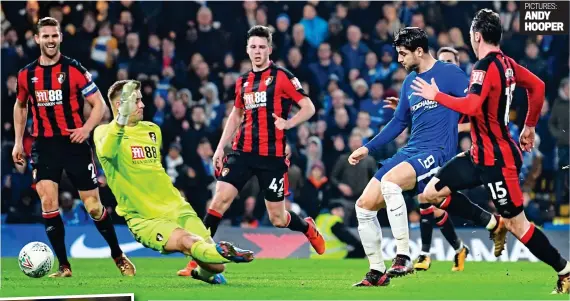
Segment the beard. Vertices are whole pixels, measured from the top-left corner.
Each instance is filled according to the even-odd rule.
[[[55,58],[58,54],[60,49],[59,45],[57,44],[55,48],[48,48],[47,43],[41,47],[41,51],[42,55],[46,56],[47,58],[51,59]],[[53,54],[49,54],[52,53],[53,51]]]
[[[406,71],[410,72],[414,71],[418,72],[419,67],[419,63],[413,63],[415,64],[411,64],[406,67],[405,66]]]

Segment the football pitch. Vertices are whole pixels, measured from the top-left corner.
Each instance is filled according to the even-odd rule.
[[[367,260],[324,260],[294,259],[280,260],[258,259],[248,264],[228,264],[226,274],[228,285],[214,286],[189,278],[176,276],[176,271],[187,263],[184,258],[136,258],[132,259],[137,267],[137,276],[130,278],[122,277],[110,259],[72,259],[74,277],[63,279],[51,279],[46,277],[38,279],[28,278],[19,270],[16,258],[2,258],[0,297],[29,296],[44,296],[119,293],[134,293],[136,300],[202,300],[206,299],[247,300],[307,300],[311,299],[332,300],[364,299],[369,300],[389,299],[426,300],[472,300],[499,299],[520,300],[524,299],[557,300],[568,300],[568,295],[550,295],[557,278],[551,268],[541,263],[520,262],[516,263],[500,262],[467,262],[465,272],[450,272],[452,262],[433,262],[430,270],[395,279],[386,287],[371,287],[353,288],[352,284],[362,279],[368,267]]]

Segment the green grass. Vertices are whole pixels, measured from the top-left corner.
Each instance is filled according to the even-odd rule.
[[[236,300],[267,299],[287,300],[292,299],[365,299],[369,300],[388,299],[448,299],[460,300],[467,299],[517,299],[568,300],[568,296],[550,295],[557,278],[551,268],[541,263],[502,263],[467,262],[466,271],[459,273],[450,272],[451,262],[434,262],[431,269],[401,278],[393,279],[388,287],[352,288],[352,284],[362,279],[367,269],[367,260],[316,260],[300,259],[278,260],[257,260],[248,264],[229,264],[225,275],[229,283],[224,286],[213,286],[193,279],[175,276],[176,271],[187,262],[181,258],[133,258],[138,270],[135,278],[122,278],[110,259],[76,259],[72,261],[74,277],[65,279],[50,279],[46,277],[39,279],[28,278],[19,270],[16,258],[2,258],[0,297],[25,296],[120,293],[134,293],[137,300],[226,299]]]

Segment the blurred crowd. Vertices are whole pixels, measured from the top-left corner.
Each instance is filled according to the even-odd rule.
[[[557,217],[568,217],[568,169],[562,169],[568,164],[569,61],[568,36],[525,36],[520,33],[518,2],[481,1],[373,2],[368,1],[346,2],[278,2],[140,1],[46,2],[29,1],[1,3],[2,83],[2,218],[9,223],[41,223],[41,208],[33,186],[31,166],[14,166],[10,156],[14,138],[12,109],[16,96],[18,70],[39,57],[39,50],[33,39],[34,25],[40,17],[51,16],[61,22],[63,35],[62,53],[76,59],[91,72],[103,96],[114,80],[137,79],[141,81],[145,108],[144,119],[159,124],[163,133],[163,165],[171,180],[202,217],[205,212],[216,182],[211,159],[234,101],[234,83],[240,74],[252,68],[245,52],[247,30],[254,25],[267,25],[273,30],[274,49],[271,58],[274,63],[285,67],[297,76],[317,108],[317,113],[309,122],[287,132],[287,151],[292,163],[289,173],[291,195],[286,199],[288,208],[306,216],[316,216],[332,202],[340,202],[345,206],[341,214],[347,225],[355,226],[354,204],[375,172],[379,161],[390,157],[407,142],[409,132],[405,131],[394,141],[356,166],[348,165],[347,156],[376,134],[392,118],[393,110],[385,107],[384,98],[397,95],[407,73],[397,61],[397,55],[392,44],[393,33],[403,26],[415,26],[425,29],[429,36],[430,51],[434,55],[440,47],[451,46],[458,50],[461,69],[469,74],[476,60],[469,44],[469,28],[472,17],[479,8],[491,8],[500,13],[504,30],[502,50],[536,74],[547,84],[546,99],[537,129],[539,141],[532,153],[526,153],[521,178],[528,218],[539,224],[550,222]],[[239,194],[239,199],[225,216],[228,224],[243,227],[270,226],[257,181],[253,178]],[[91,223],[76,192],[65,175],[60,186],[60,206],[67,225]],[[511,108],[511,132],[516,139],[527,112],[526,92],[518,87]],[[115,202],[102,170],[98,172],[102,202],[110,209]],[[488,210],[495,210],[483,188],[466,191],[473,200]],[[416,226],[420,219],[416,199],[408,198],[409,222]],[[468,133],[461,133],[457,152],[469,149],[471,142]],[[26,134],[24,145],[29,155],[33,138]],[[385,213],[381,213],[381,224],[388,225]],[[111,115],[108,111],[103,122],[109,122]],[[115,215],[115,223],[124,222]]]

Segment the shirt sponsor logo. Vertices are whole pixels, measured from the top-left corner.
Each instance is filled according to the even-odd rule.
[[[486,74],[486,72],[482,70],[473,70],[471,76],[471,84],[477,84],[482,85]]]
[[[62,105],[62,90],[35,90],[35,95],[38,107],[39,106],[47,106]]]
[[[425,107],[426,110],[436,108],[438,105],[438,103],[434,101],[425,99],[416,104],[411,107],[411,111],[414,112],[419,109],[423,107]]]
[[[266,105],[267,100],[267,96],[265,91],[260,91],[262,92],[250,92],[244,93],[244,104],[245,108],[249,110],[261,107],[265,107],[267,104]]]
[[[144,152],[143,147],[141,146],[131,146],[131,151],[132,159],[135,160],[145,159],[146,158]]]

